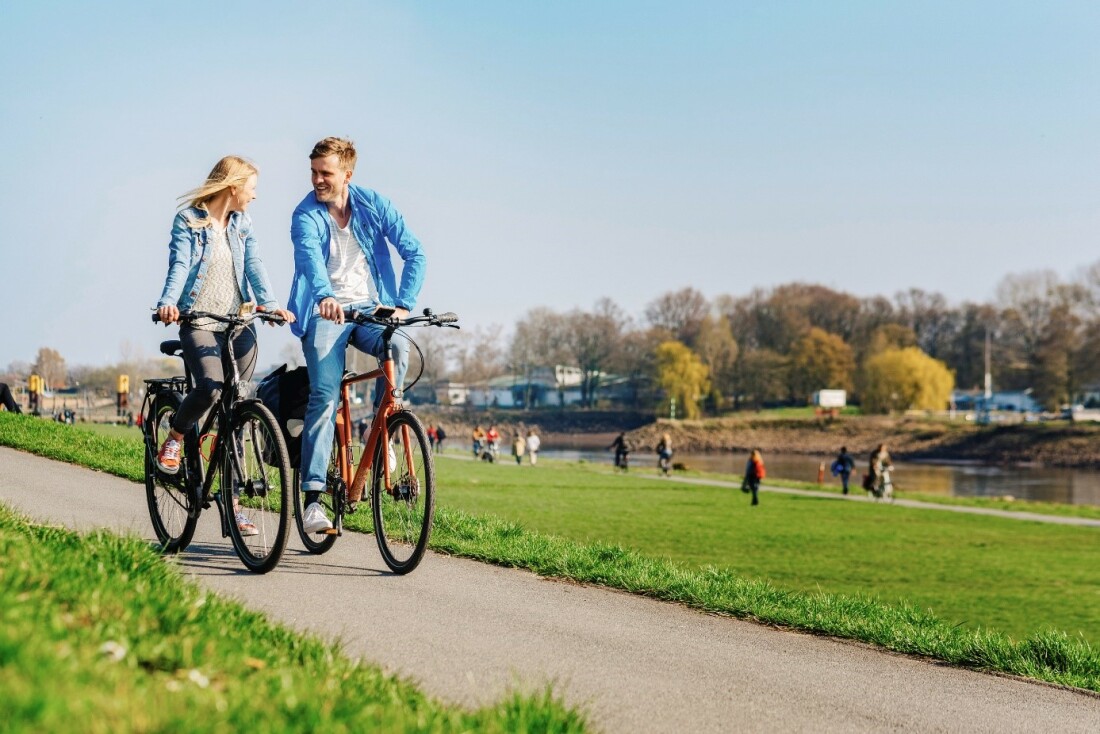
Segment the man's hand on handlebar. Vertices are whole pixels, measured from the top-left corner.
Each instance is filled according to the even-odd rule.
[[[179,310],[176,306],[166,305],[158,308],[157,312],[159,319],[166,327],[172,323],[174,323],[179,320]]]
[[[338,324],[343,324],[345,320],[343,309],[334,297],[327,297],[319,303],[319,315],[323,318],[334,322]]]
[[[392,312],[387,318],[400,319],[405,319],[409,317],[410,313],[408,310],[400,307],[392,307],[379,306],[376,312],[381,309],[392,310]]]

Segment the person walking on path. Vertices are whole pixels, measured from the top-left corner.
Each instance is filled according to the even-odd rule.
[[[442,425],[436,425],[436,436],[435,451],[439,453],[443,452],[444,441],[447,435]]]
[[[271,311],[293,324],[295,316],[282,309],[276,301],[246,209],[254,199],[258,175],[255,165],[237,156],[225,156],[213,167],[204,184],[183,196],[190,202],[174,218],[169,246],[169,267],[157,308],[158,317],[166,326],[179,320],[181,312],[193,310],[222,314],[234,313],[254,297],[259,309]],[[228,325],[208,319],[198,319],[181,326],[179,334],[184,359],[194,378],[194,389],[187,393],[173,418],[168,434],[158,452],[157,465],[163,473],[174,474],[179,471],[182,438],[219,399],[224,383],[222,353],[228,349]],[[257,362],[256,328],[250,325],[234,339],[233,348],[242,383],[248,383]],[[258,529],[240,512],[236,495],[233,500],[236,520],[242,535],[256,535]]]
[[[876,497],[881,497],[885,494],[892,494],[892,489],[890,485],[889,474],[892,468],[892,461],[885,443],[878,446],[872,453],[869,460],[869,487],[864,487]]]
[[[832,465],[832,472],[834,476],[840,476],[842,483],[842,494],[849,494],[849,482],[851,474],[855,466],[855,461],[847,451],[846,447],[841,447],[838,455]]]
[[[666,477],[669,473],[673,452],[671,440],[669,433],[664,433],[656,446],[656,450],[658,458],[657,464],[659,472]]]
[[[516,432],[512,444],[512,453],[515,459],[517,465],[522,464],[522,460],[526,449],[526,444],[522,434]]]
[[[494,462],[499,458],[501,436],[495,425],[491,424],[485,435],[485,440],[487,445],[487,449]]]
[[[614,451],[614,463],[615,467],[624,472],[628,471],[628,457],[630,452],[630,448],[625,436],[625,432],[621,432],[607,449]]]
[[[358,155],[352,141],[331,136],[318,142],[309,153],[312,189],[292,212],[291,225],[295,270],[290,295],[290,310],[299,318],[292,330],[301,339],[310,382],[310,395],[306,410],[302,446],[301,469],[305,506],[303,529],[311,534],[333,527],[317,500],[325,490],[335,428],[336,408],[348,345],[383,360],[383,325],[346,322],[345,308],[371,312],[385,306],[395,318],[406,318],[416,302],[424,281],[426,261],[421,245],[391,202],[376,192],[351,183]],[[398,332],[390,340],[394,362],[394,395],[399,404],[402,399],[401,390],[408,365],[409,341]],[[383,376],[376,383],[374,403],[376,411],[389,387]],[[400,283],[396,275],[391,246],[402,260]]]
[[[471,435],[473,453],[475,460],[481,458],[486,435],[484,430],[480,424],[476,424]]]
[[[534,429],[529,429],[526,438],[526,446],[531,466],[536,465],[538,453],[541,443],[541,439],[536,433]]]
[[[761,481],[766,475],[764,463],[761,453],[759,449],[753,449],[747,462],[741,490],[752,495],[751,505],[759,505],[758,492]]]
[[[427,436],[430,446],[431,453],[435,453],[436,442],[437,438],[436,429],[433,423],[429,423],[426,430]]]

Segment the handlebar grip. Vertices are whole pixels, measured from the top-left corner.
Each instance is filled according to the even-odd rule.
[[[159,313],[155,312],[151,314],[152,322],[154,323],[158,323],[160,322],[160,318]]]
[[[446,312],[442,314],[438,314],[434,317],[440,324],[454,323],[458,321],[459,317],[455,313],[451,312]]]

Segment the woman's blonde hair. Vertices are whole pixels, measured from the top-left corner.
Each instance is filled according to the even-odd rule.
[[[179,197],[187,206],[206,211],[208,202],[227,188],[244,186],[250,177],[258,174],[258,170],[254,164],[242,157],[230,155],[224,157],[216,163],[203,184]],[[202,229],[210,224],[209,215],[198,218],[190,217],[188,223],[194,229]]]

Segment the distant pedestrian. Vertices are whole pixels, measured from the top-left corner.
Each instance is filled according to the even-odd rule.
[[[880,444],[870,455],[868,479],[865,483],[864,488],[877,498],[887,497],[891,499],[893,494],[890,473],[892,469],[892,461],[885,444]]]
[[[673,452],[671,440],[669,433],[664,433],[658,443],[656,449],[658,459],[657,463],[659,472],[665,476],[669,474]]]
[[[841,447],[839,452],[831,467],[832,475],[841,477],[843,494],[849,494],[849,482],[851,474],[855,466],[855,461],[848,453],[846,447]]]
[[[520,465],[526,450],[526,443],[522,435],[517,432],[514,436],[512,444],[512,453],[517,464]]]
[[[501,436],[495,425],[491,424],[485,435],[485,440],[487,445],[487,449],[492,458],[491,460],[494,461],[498,458],[500,450],[500,444]]]
[[[15,413],[22,413],[21,408],[15,400],[10,390],[9,386],[5,383],[0,382],[0,407],[8,411]]]
[[[536,465],[538,453],[541,443],[540,438],[533,429],[529,429],[526,438],[526,446],[531,466]]]
[[[435,448],[437,437],[436,430],[434,424],[429,423],[426,430],[428,440],[430,445],[431,453],[435,454]]]
[[[628,471],[628,458],[630,451],[630,447],[625,437],[625,432],[621,432],[608,448],[608,450],[613,450],[615,455],[614,463],[615,467],[623,472]]]
[[[486,436],[485,431],[478,423],[473,430],[471,435],[473,455],[475,459],[481,458],[483,448]]]
[[[759,449],[753,449],[746,465],[744,477],[741,489],[746,493],[751,493],[752,497],[751,505],[759,505],[758,492],[761,480],[766,476],[764,463],[761,453]]]
[[[442,453],[444,441],[447,435],[442,425],[436,425],[436,441],[435,448],[437,452]]]

